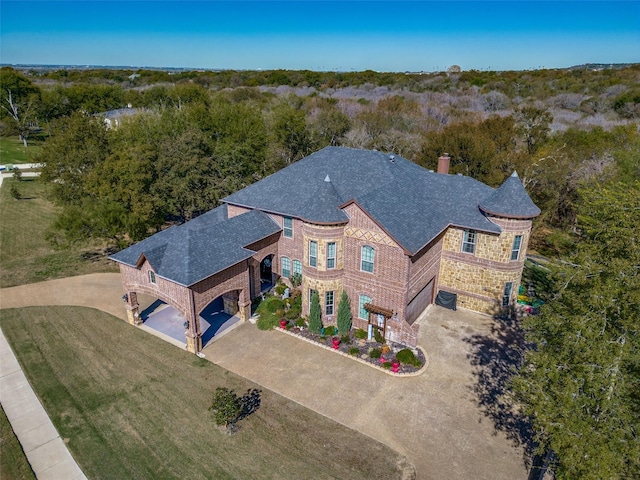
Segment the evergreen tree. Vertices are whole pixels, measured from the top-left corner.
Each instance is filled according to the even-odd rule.
[[[350,308],[350,304],[349,299],[347,293],[343,289],[341,296],[338,306],[337,323],[338,329],[341,334],[346,334],[350,331],[352,324],[352,316]]]
[[[524,364],[513,384],[526,414],[531,417],[541,449],[552,450],[557,456],[556,472],[559,478],[640,478],[640,235],[640,181],[581,189],[578,213],[579,240],[571,257],[554,268],[552,276],[555,282],[554,295],[543,308],[542,315],[528,317],[524,324],[532,349],[526,353]]]
[[[321,313],[321,309],[319,301],[319,297],[317,291],[314,291],[311,298],[310,310],[309,319],[309,329],[312,333],[316,334],[320,334],[322,328]]]

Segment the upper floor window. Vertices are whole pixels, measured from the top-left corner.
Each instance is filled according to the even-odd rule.
[[[362,319],[368,319],[368,310],[363,306],[370,303],[371,303],[371,298],[366,295],[359,295],[359,304],[358,317]]]
[[[317,242],[310,239],[309,244],[309,264],[312,268],[317,266]]]
[[[374,270],[374,262],[375,252],[372,246],[363,246],[361,252],[361,270],[372,273]]]
[[[516,235],[514,239],[514,240],[511,253],[511,260],[513,261],[518,260],[520,252],[522,241],[522,235]]]
[[[152,284],[156,284],[156,279],[155,274],[154,272],[150,270],[149,273],[149,280]]]
[[[336,243],[334,242],[329,242],[327,245],[327,269],[333,269],[335,268],[336,252]]]
[[[333,315],[334,311],[334,292],[332,291],[327,291],[325,294],[325,314],[328,315]]]
[[[477,232],[473,230],[465,230],[464,233],[462,245],[462,252],[474,254],[476,245],[477,237]]]
[[[285,217],[287,216],[283,217],[283,231],[284,237],[291,238],[293,237],[293,225],[292,218],[290,217]]]
[[[509,306],[511,299],[511,295],[513,286],[513,282],[506,282],[503,294],[502,305],[503,307]]]
[[[281,261],[282,267],[282,276],[288,279],[291,275],[290,264],[290,259],[287,257],[282,257]]]
[[[293,272],[294,276],[296,274],[302,275],[302,262],[301,262],[298,260],[293,260]]]

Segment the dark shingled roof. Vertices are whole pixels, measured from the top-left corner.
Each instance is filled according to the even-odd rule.
[[[157,275],[184,286],[190,286],[241,261],[251,257],[254,252],[244,247],[280,231],[281,227],[266,214],[257,209],[229,219],[227,215],[227,206],[223,205],[179,226],[173,226],[111,256],[113,260],[131,266],[136,266],[143,255],[153,268]]]
[[[479,203],[493,196],[499,191],[471,178],[460,175],[446,175],[433,173],[404,158],[374,151],[336,147],[326,147],[278,172],[223,199],[227,203],[294,217],[317,223],[345,223],[349,220],[341,207],[353,200],[360,206],[410,254],[415,254],[450,225],[500,234],[500,228],[488,219],[478,207]],[[526,206],[533,204],[522,188],[524,196],[513,200]],[[520,219],[525,207],[514,205]]]
[[[535,205],[526,192],[523,185],[515,171],[512,175],[491,195],[480,202],[479,206],[485,212],[494,215],[512,218],[532,218],[540,215],[540,209]]]

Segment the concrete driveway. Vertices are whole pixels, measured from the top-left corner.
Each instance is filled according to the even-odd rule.
[[[466,311],[455,312],[434,306],[421,321],[419,344],[427,351],[430,362],[428,369],[418,377],[397,378],[277,331],[261,331],[251,324],[244,325],[204,349],[206,358],[221,366],[386,444],[407,457],[416,466],[417,479],[527,479],[527,472],[523,459],[523,450],[495,429],[493,421],[485,416],[480,409],[474,391],[477,380],[473,372],[474,348],[472,338],[491,338],[492,319]]]
[[[521,449],[495,428],[494,423],[479,405],[477,394],[477,346],[483,342],[487,345],[485,361],[500,355],[499,340],[492,331],[493,320],[464,310],[454,312],[435,306],[421,320],[419,343],[428,354],[430,365],[421,376],[398,378],[274,330],[266,332],[249,323],[243,324],[203,349],[207,359],[332,419],[384,443],[404,455],[415,465],[418,479],[476,479],[507,480],[528,478]],[[100,309],[121,318],[125,318],[119,274],[93,274],[0,290],[0,309],[33,305],[81,305]],[[327,449],[340,448],[331,444]]]

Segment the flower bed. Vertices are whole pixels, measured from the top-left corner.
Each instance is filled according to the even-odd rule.
[[[277,329],[332,350],[339,352],[386,371],[400,375],[416,374],[422,371],[427,365],[427,357],[421,348],[410,349],[404,345],[393,342],[380,343],[373,340],[369,341],[355,338],[354,329],[349,333],[347,341],[347,336],[324,336],[311,333],[307,328],[293,327],[288,323],[284,329],[278,327]],[[405,351],[401,356],[406,360],[409,355],[415,362],[405,362],[399,361],[396,366],[393,362],[400,351]],[[337,349],[333,339],[340,339]],[[412,352],[408,355],[407,351]]]

